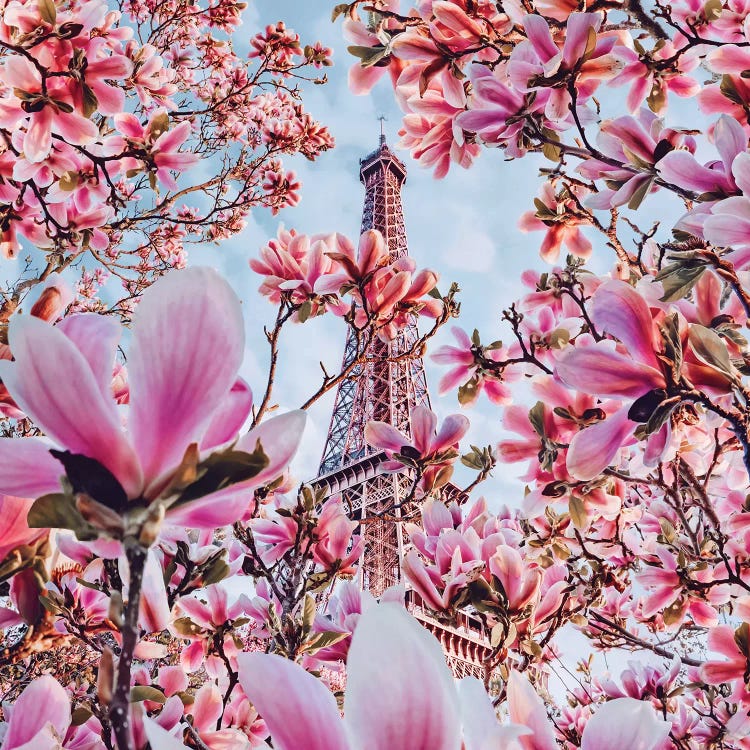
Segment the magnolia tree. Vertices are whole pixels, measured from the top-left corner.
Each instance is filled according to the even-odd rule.
[[[748,150],[750,39],[740,4],[616,2],[422,0],[413,7],[377,0],[335,6],[356,59],[349,77],[354,93],[365,93],[387,71],[404,115],[402,144],[442,178],[454,163],[468,168],[487,145],[544,168],[519,228],[543,233],[540,251],[550,270],[522,276],[528,292],[504,311],[502,332],[454,331],[455,343],[432,352],[447,371],[439,386],[467,409],[485,393],[513,437],[488,448],[461,447],[469,420],[416,408],[409,437],[380,421],[367,424],[366,439],[389,456],[385,468],[411,475],[420,517],[401,518],[411,545],[402,569],[434,617],[450,625],[469,612],[485,624],[488,647],[484,680],[453,681],[437,642],[406,612],[402,588],[385,591],[378,603],[355,583],[363,545],[340,497],[325,498],[288,474],[310,404],[361,370],[362,356],[314,384],[301,408],[270,417],[284,327],[334,315],[365,351],[374,340],[390,341],[418,315],[431,321],[406,356],[420,356],[434,334],[459,313],[455,287],[441,296],[435,273],[391,256],[377,231],[352,242],[338,233],[312,237],[283,229],[249,262],[277,316],[267,330],[269,372],[255,390],[238,375],[245,345],[240,302],[225,281],[209,268],[166,269],[184,264],[184,241],[219,239],[241,230],[244,213],[257,204],[278,208],[296,201],[296,183],[276,158],[280,152],[316,156],[331,140],[302,110],[293,80],[330,61],[328,49],[301,44],[281,23],[252,38],[249,64],[234,52],[241,5],[130,4],[115,12],[104,5],[12,0],[2,18],[3,246],[6,256],[31,253],[5,297],[0,396],[9,436],[0,440],[0,575],[3,581],[2,748],[235,749],[269,745],[281,749],[509,750],[750,748],[750,363],[744,331],[750,310],[750,157]],[[565,699],[549,680],[572,633],[596,651],[634,654],[625,669],[603,672],[600,658],[583,658]],[[483,499],[474,489],[494,468],[521,463],[528,490],[522,498]],[[441,491],[458,459],[477,474],[462,505],[443,502]],[[125,293],[108,316],[95,286],[107,272],[122,276]],[[704,131],[685,128],[668,109],[675,95],[693,99]],[[641,203],[669,217],[642,227]],[[596,244],[598,268],[612,266],[600,276],[585,267]],[[35,303],[23,313],[16,307],[36,284]]]

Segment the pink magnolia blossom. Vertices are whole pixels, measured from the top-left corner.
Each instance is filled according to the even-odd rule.
[[[588,258],[592,251],[592,244],[583,234],[580,227],[590,224],[590,219],[575,216],[577,203],[583,197],[581,189],[566,188],[558,196],[553,182],[547,180],[539,191],[539,199],[535,202],[538,210],[525,213],[519,221],[519,228],[525,232],[544,230],[546,233],[540,249],[540,255],[548,263],[557,262],[563,243],[572,255]],[[571,195],[569,190],[575,190],[575,194]]]
[[[439,364],[450,365],[452,369],[443,376],[439,383],[439,391],[441,395],[461,385],[471,382],[476,384],[467,400],[462,400],[462,404],[467,406],[472,405],[483,390],[493,404],[504,406],[510,404],[511,394],[506,382],[515,379],[516,374],[510,370],[502,379],[483,369],[475,356],[475,344],[464,330],[454,326],[451,330],[458,346],[445,345],[439,348],[431,355],[431,359]],[[508,350],[504,347],[482,349],[488,359],[500,362],[508,357]]]
[[[629,404],[653,390],[665,388],[666,383],[656,351],[658,346],[653,319],[647,303],[632,287],[622,281],[610,281],[599,287],[592,301],[592,319],[596,326],[614,336],[622,343],[624,350],[617,349],[610,340],[566,348],[557,359],[556,374],[565,383],[584,393],[628,400],[628,404],[603,421],[581,430],[571,442],[567,457],[567,467],[572,476],[586,480],[598,475],[613,459],[620,447],[632,437],[636,424],[629,416]]]
[[[231,288],[211,269],[195,268],[167,275],[143,295],[136,317],[128,364],[130,387],[128,429],[125,433],[109,386],[120,329],[112,319],[90,315],[73,341],[59,329],[31,316],[14,316],[8,331],[15,362],[0,362],[1,378],[20,407],[42,428],[52,444],[41,438],[0,440],[0,491],[30,498],[58,490],[62,466],[48,451],[54,445],[98,461],[117,480],[127,499],[154,500],[164,490],[190,444],[201,441],[227,398],[231,398],[245,344],[241,308]],[[269,466],[242,488],[251,488],[280,475],[297,448],[304,414],[294,412],[271,420],[240,438],[236,449],[252,451],[260,440],[271,459]],[[168,521],[215,528],[238,518],[249,501],[235,487],[201,501],[169,509]]]
[[[436,414],[426,407],[418,406],[413,409],[411,416],[412,437],[409,438],[388,423],[375,420],[369,421],[365,429],[365,438],[370,445],[394,453],[399,452],[426,460],[432,459],[458,444],[469,428],[469,421],[464,415],[452,415],[446,418],[440,430],[437,430],[438,419]],[[410,449],[405,453],[404,448]]]
[[[281,750],[293,750],[304,747],[310,750],[349,750],[366,743],[368,747],[392,750],[458,750],[461,746],[461,725],[456,688],[437,641],[400,607],[393,604],[381,604],[367,610],[360,618],[349,650],[343,722],[332,695],[322,683],[289,660],[279,656],[262,654],[240,654],[240,685],[268,724],[275,746]]]
[[[46,675],[34,680],[27,686],[15,702],[6,718],[7,723],[2,746],[4,750],[52,750],[61,747],[71,722],[71,710],[69,697],[66,692],[53,677]]]

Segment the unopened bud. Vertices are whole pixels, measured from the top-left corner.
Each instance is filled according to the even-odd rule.
[[[153,505],[149,508],[148,515],[140,531],[138,542],[144,547],[149,547],[154,544],[159,534],[161,526],[165,513],[165,509],[163,504],[159,503]]]
[[[119,628],[122,626],[122,618],[123,602],[121,593],[117,590],[113,590],[110,595],[108,611],[108,619],[112,622]]]
[[[114,659],[112,651],[106,646],[102,653],[99,664],[97,679],[97,696],[101,705],[108,706],[111,702],[113,697],[114,675]]]

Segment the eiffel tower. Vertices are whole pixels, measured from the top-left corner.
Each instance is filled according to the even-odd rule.
[[[419,521],[418,506],[407,499],[413,481],[408,470],[395,474],[383,473],[381,465],[386,458],[385,453],[367,445],[364,438],[364,427],[371,419],[387,422],[405,434],[410,435],[410,414],[416,405],[431,405],[422,358],[411,356],[419,336],[415,319],[390,344],[374,339],[364,352],[351,329],[347,337],[342,368],[348,368],[365,353],[364,359],[339,386],[318,476],[313,484],[327,495],[341,494],[352,518],[360,523],[359,532],[366,542],[360,565],[360,585],[377,597],[388,587],[402,582],[402,561],[410,546],[403,529],[403,520]],[[362,232],[374,228],[383,234],[393,262],[408,253],[400,190],[406,181],[406,167],[389,148],[381,126],[379,147],[360,161],[360,178],[365,187]],[[472,675],[483,678],[482,660],[490,651],[485,631],[476,619],[465,616],[452,628],[431,617],[416,591],[408,589],[408,580],[407,585],[407,606],[417,619],[439,639],[456,678]],[[449,485],[444,488],[444,500],[465,500],[457,486]]]

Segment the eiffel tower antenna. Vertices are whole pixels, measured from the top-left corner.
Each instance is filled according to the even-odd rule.
[[[388,119],[383,115],[381,115],[377,118],[380,122],[380,146],[384,145],[386,142],[386,138],[384,128],[384,123]]]

